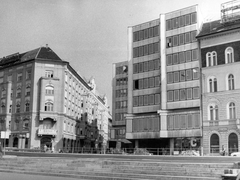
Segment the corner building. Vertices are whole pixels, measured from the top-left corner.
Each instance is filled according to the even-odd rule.
[[[240,29],[240,19],[238,15],[240,11],[239,7],[240,1],[233,1],[222,4],[221,13],[221,19],[214,21],[204,23],[200,32],[197,38],[199,39],[201,51],[202,80],[203,120],[203,140],[204,154],[220,154],[223,145],[229,154],[239,151],[240,137],[240,123],[239,119],[240,115],[239,109],[240,105],[240,84],[238,80],[240,73],[239,69],[240,67],[240,35],[239,37]]]
[[[109,112],[106,98],[99,96],[96,92],[96,85],[93,79],[86,81],[72,68],[68,62],[64,61],[49,47],[42,47],[23,53],[17,53],[4,57],[0,61],[0,92],[1,96],[0,131],[10,131],[10,136],[6,146],[20,148],[42,149],[45,144],[49,149],[57,151],[60,149],[66,152],[79,152],[82,147],[103,147],[107,145],[108,135],[108,124]]]
[[[200,99],[199,62],[198,44],[195,36],[198,34],[199,24],[198,6],[192,6],[186,8],[165,14],[161,14],[158,19],[134,26],[128,28],[128,95],[128,103],[127,112],[124,116],[126,123],[126,139],[130,140],[134,147],[147,148],[165,148],[169,149],[171,154],[175,151],[193,148],[199,148],[201,144],[202,130],[202,124],[200,118]],[[113,125],[116,120],[113,112]]]

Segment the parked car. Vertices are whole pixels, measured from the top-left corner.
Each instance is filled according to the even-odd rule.
[[[192,150],[188,150],[186,151],[182,151],[181,155],[188,156],[200,156],[200,155],[199,151]]]
[[[152,153],[150,153],[147,149],[141,148],[137,148],[136,150],[135,148],[134,155],[152,155]]]
[[[235,152],[231,153],[231,156],[239,156],[240,158],[240,152]]]

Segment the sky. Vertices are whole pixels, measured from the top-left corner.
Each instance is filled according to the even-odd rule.
[[[134,0],[0,0],[0,58],[17,52],[22,53],[47,45],[62,59],[70,62],[70,65],[84,77],[88,79],[94,77],[99,93],[103,95],[106,94],[111,110],[112,102],[112,64],[127,60],[127,27],[136,25],[159,18],[160,14],[166,13],[190,6],[198,4],[203,21],[220,19],[220,9],[222,3],[228,2],[228,0]]]

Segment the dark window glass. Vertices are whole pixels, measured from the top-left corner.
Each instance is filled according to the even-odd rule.
[[[191,60],[191,50],[187,51],[185,53],[186,62],[190,62]]]
[[[167,73],[167,82],[168,84],[173,83],[173,73],[171,72],[169,73]]]
[[[139,73],[143,72],[143,62],[142,62],[140,63],[139,64]]]
[[[197,13],[195,12],[196,13],[192,13],[191,16],[191,24],[197,23]]]
[[[181,63],[185,63],[185,53],[184,52],[180,52],[178,56],[179,58],[179,62]]]
[[[179,62],[178,57],[178,53],[174,53],[176,54],[173,54],[173,64],[178,64]]]
[[[167,55],[167,65],[172,65],[172,55],[170,54],[171,55]]]
[[[181,82],[185,81],[186,73],[185,75],[185,70],[181,71],[180,72],[180,80]]]
[[[179,71],[175,72],[174,73],[174,82],[179,82]]]
[[[190,36],[190,32],[186,32],[188,33],[185,33],[185,44],[186,44],[191,42]]]
[[[186,14],[188,15],[185,15],[185,25],[190,25],[190,14]]]

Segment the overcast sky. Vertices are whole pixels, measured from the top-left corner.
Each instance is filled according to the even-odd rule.
[[[111,85],[112,75],[112,64],[118,62],[127,60],[127,27],[153,20],[158,18],[159,14],[166,13],[190,6],[198,4],[200,9],[201,16],[205,19],[219,19],[221,3],[229,2],[225,0],[131,0],[0,0],[0,40],[1,44],[0,57],[6,56],[17,52],[22,53],[48,44],[50,48],[64,60],[69,61],[72,67],[82,75],[87,78],[94,77],[96,82],[98,91],[102,94],[107,95],[109,105],[111,106],[112,102],[112,89]]]

